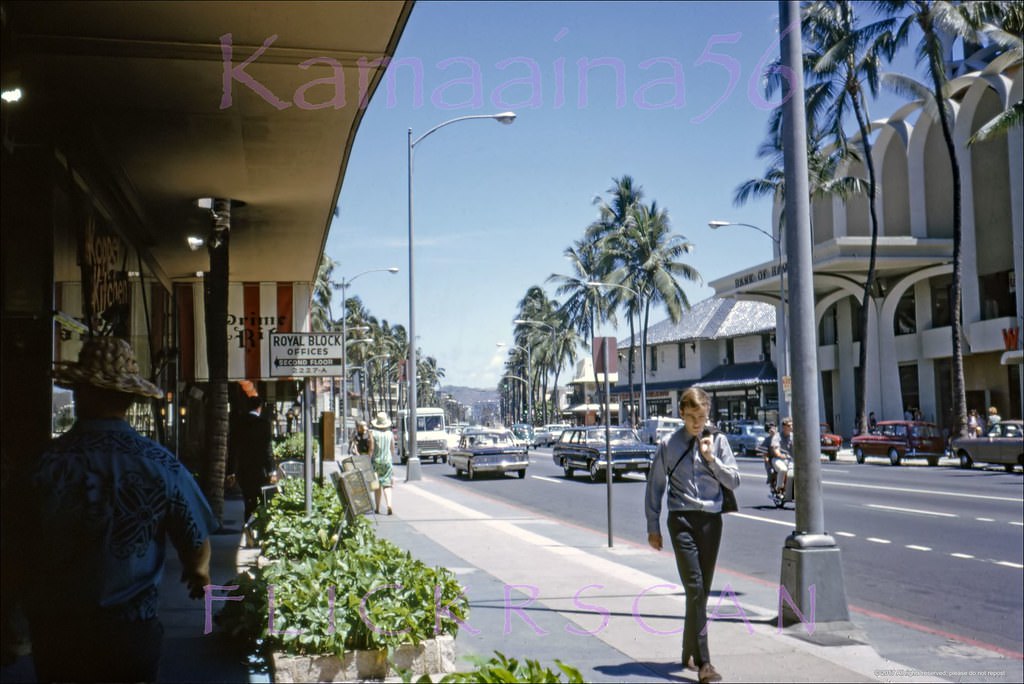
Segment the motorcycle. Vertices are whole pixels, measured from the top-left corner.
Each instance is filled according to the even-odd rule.
[[[767,476],[767,482],[769,489],[769,497],[774,505],[778,508],[784,508],[787,503],[795,503],[795,493],[794,489],[795,481],[794,461],[790,458],[787,462],[787,469],[784,488],[780,488],[777,483],[777,476],[779,474],[771,464],[771,460],[766,451],[762,453],[764,460]]]

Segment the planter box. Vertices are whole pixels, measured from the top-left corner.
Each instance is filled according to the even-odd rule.
[[[341,682],[370,679],[381,679],[399,674],[395,668],[407,670],[417,677],[424,674],[455,672],[454,637],[443,635],[436,638],[422,642],[418,645],[404,644],[398,647],[391,657],[395,667],[389,667],[387,650],[358,651],[347,652],[341,657],[333,655],[309,656],[295,656],[275,652],[272,658],[273,682]]]

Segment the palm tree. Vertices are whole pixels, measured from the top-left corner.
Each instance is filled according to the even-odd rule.
[[[310,323],[312,331],[327,331],[332,330],[334,321],[331,308],[333,288],[331,281],[331,275],[337,263],[324,252],[312,286],[310,313]]]
[[[1017,2],[999,3],[1003,14],[1000,26],[989,24],[983,26],[983,32],[995,43],[1005,50],[1014,54],[1014,65],[1020,66],[1024,57],[1024,41],[1020,38],[1024,30],[1024,6]],[[1006,134],[1010,129],[1024,125],[1024,98],[1011,105],[1005,110],[981,127],[970,139],[969,144],[973,145]]]
[[[953,406],[954,410],[954,433],[965,437],[967,432],[967,413],[963,359],[962,286],[962,194],[959,162],[952,134],[952,109],[945,56],[945,37],[973,38],[990,7],[988,3],[962,7],[949,2],[929,2],[925,0],[879,0],[878,5],[886,15],[901,20],[895,36],[898,46],[907,41],[912,26],[921,31],[921,38],[916,47],[917,63],[924,62],[930,83],[928,87],[903,74],[884,74],[882,82],[899,94],[921,101],[930,117],[939,122],[948,155],[952,177],[953,231],[953,271],[950,303],[951,313]]]
[[[607,262],[615,267],[606,278],[608,283],[625,285],[637,293],[628,300],[638,313],[642,313],[640,343],[642,363],[642,378],[645,378],[647,341],[651,306],[658,303],[664,304],[672,322],[677,323],[681,318],[683,310],[691,306],[679,280],[701,283],[702,278],[697,270],[679,259],[693,251],[693,245],[680,235],[672,234],[668,212],[652,201],[649,206],[638,202],[629,211],[625,224],[619,231],[609,234],[603,241]]]
[[[868,177],[868,200],[871,234],[868,269],[859,310],[860,330],[868,331],[869,305],[874,287],[879,227],[877,211],[877,176],[873,159],[865,85],[874,97],[878,92],[882,56],[891,58],[893,49],[892,19],[884,19],[865,25],[858,24],[852,0],[817,0],[805,9],[803,31],[810,49],[806,62],[808,83],[821,85],[820,95],[830,104],[826,128],[838,148],[846,149],[850,146],[843,127],[848,105],[852,109],[859,133],[859,142]],[[859,433],[867,433],[867,392],[860,391],[856,413]],[[856,386],[864,388],[867,371],[867,343],[859,346]]]
[[[613,178],[613,185],[607,191],[611,197],[610,202],[596,198],[599,208],[599,218],[586,229],[585,237],[594,244],[599,264],[593,280],[605,280],[608,274],[615,266],[607,261],[600,243],[607,237],[623,230],[629,220],[630,211],[643,200],[644,194],[642,187],[636,184],[630,175],[624,175],[617,179]],[[633,378],[636,356],[633,351],[633,345],[635,338],[634,315],[639,322],[640,313],[639,302],[633,300],[626,290],[618,289],[608,294],[607,303],[615,311],[620,305],[624,306],[630,330],[630,348],[627,366],[628,383],[630,390],[630,423],[635,424],[634,408],[636,404],[633,388]],[[642,385],[644,385],[646,361],[641,366]]]

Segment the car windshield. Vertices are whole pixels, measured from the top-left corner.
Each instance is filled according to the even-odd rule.
[[[608,433],[609,441],[613,444],[632,443],[638,441],[638,437],[632,429],[624,428],[611,428]],[[604,429],[588,430],[587,437],[587,442],[599,442],[603,444],[605,442],[606,434]]]
[[[495,446],[511,446],[513,443],[511,432],[507,431],[502,432],[497,431],[493,432],[489,432],[473,433],[465,436],[466,446],[490,447]]]
[[[760,426],[748,426],[746,429],[747,433],[753,435],[757,436],[764,435],[765,433],[764,429]]]

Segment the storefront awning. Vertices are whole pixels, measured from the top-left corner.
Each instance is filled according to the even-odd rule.
[[[761,385],[771,385],[777,382],[777,372],[773,363],[769,361],[748,363],[723,365],[717,367],[693,385],[706,390],[715,390],[738,389],[754,387]]]

